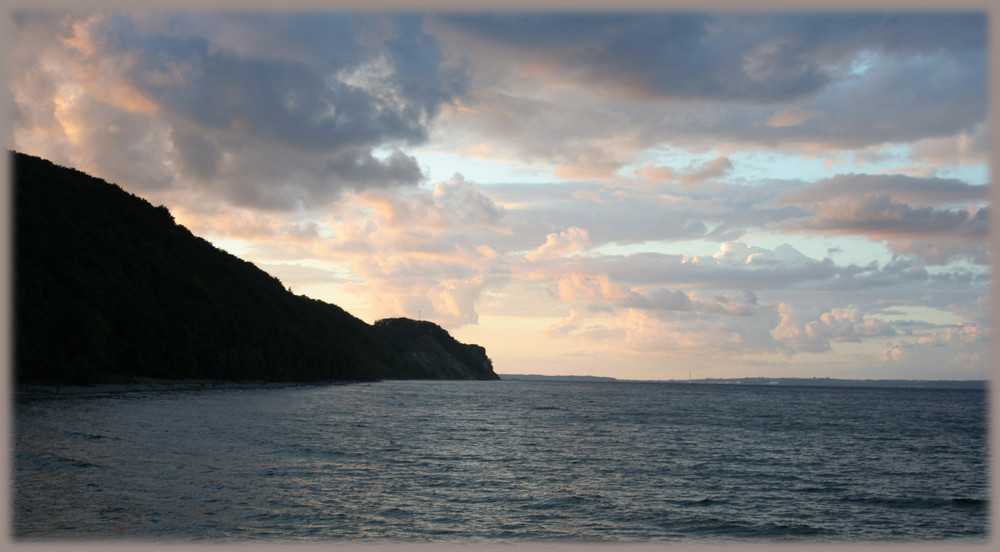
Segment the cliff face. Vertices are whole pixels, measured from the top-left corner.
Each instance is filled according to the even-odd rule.
[[[483,346],[460,344],[442,328],[430,322],[399,318],[376,321],[375,327],[386,341],[395,345],[406,362],[413,377],[431,379],[461,379],[494,380],[499,378],[493,370],[492,364]]]
[[[92,383],[126,381],[133,377],[243,379],[274,381],[369,380],[396,378],[445,378],[498,379],[482,347],[457,343],[446,331],[432,324],[403,319],[369,325],[336,306],[291,293],[276,279],[254,266],[219,249],[175,223],[167,208],[154,206],[112,184],[38,158],[14,153],[12,159],[14,243],[14,374],[16,383]],[[418,330],[395,331],[409,326]]]

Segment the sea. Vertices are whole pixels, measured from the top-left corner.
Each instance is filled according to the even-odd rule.
[[[51,398],[20,398],[13,402],[12,538],[17,542],[78,542],[134,540],[169,543],[534,543],[931,542],[984,543],[989,541],[988,399],[986,390],[812,387],[666,383],[537,381],[388,381],[373,383],[268,389],[213,389]]]

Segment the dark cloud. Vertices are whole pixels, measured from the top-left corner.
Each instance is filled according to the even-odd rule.
[[[447,23],[484,39],[512,49],[529,58],[535,56],[567,76],[616,91],[627,90],[644,96],[706,99],[761,103],[784,101],[814,94],[850,70],[860,52],[880,52],[885,54],[984,51],[986,44],[986,19],[982,14],[796,14],[791,15],[663,13],[618,14],[588,13],[480,15],[456,14],[441,16]]]
[[[628,143],[635,150],[669,144],[688,150],[710,150],[727,141],[769,147],[860,148],[973,133],[986,121],[989,101],[986,17],[979,13],[679,14],[662,12],[615,14],[436,14],[433,21],[452,50],[466,52],[476,63],[476,84],[491,83],[493,88],[476,90],[475,101],[458,123],[472,132],[506,141],[517,155],[553,164],[569,175],[567,167],[611,174],[628,164],[622,151],[611,143]],[[601,164],[584,163],[585,159],[601,159]]]
[[[906,58],[893,55],[872,54],[866,58],[867,69],[857,74],[850,72],[848,62],[821,87],[817,87],[809,97],[786,98],[784,102],[770,105],[753,105],[733,97],[730,103],[705,107],[692,100],[674,110],[648,111],[657,125],[649,129],[649,139],[678,143],[702,143],[707,146],[722,139],[771,147],[789,146],[799,143],[838,148],[861,148],[895,142],[899,143],[971,133],[987,119],[989,100],[988,59],[985,51],[968,52],[933,52]]]
[[[330,72],[355,66],[359,60],[368,56],[365,32],[369,27],[367,22],[354,15],[334,12],[267,11],[189,12],[147,12],[130,11],[119,15],[112,15],[104,26],[106,36],[120,47],[169,52],[174,49],[173,40],[203,42],[208,53],[214,56],[224,56],[304,64],[325,72]]]
[[[453,65],[446,65],[438,38],[424,32],[422,28],[422,16],[402,16],[395,20],[396,35],[386,42],[386,48],[394,69],[392,79],[411,106],[407,111],[412,116],[414,110],[418,111],[417,117],[423,120],[425,124],[436,115],[442,105],[450,102],[453,98],[464,94],[467,85],[465,73],[468,69],[464,61]]]
[[[419,142],[426,139],[426,114],[423,106],[391,105],[373,91],[346,83],[305,64],[262,59],[242,58],[222,53],[212,54],[203,39],[176,40],[158,36],[156,41],[143,41],[128,50],[140,58],[130,74],[135,83],[174,116],[211,131],[253,136],[281,146],[316,152],[347,147],[376,146],[387,141]]]
[[[953,260],[963,259],[978,265],[987,266],[991,261],[990,254],[991,250],[989,246],[981,241],[970,243],[964,243],[946,239],[938,239],[932,236],[918,239],[894,239],[889,242],[890,248],[895,252],[920,258],[933,265],[944,265]]]
[[[196,133],[187,133],[179,130],[175,127],[172,131],[171,138],[173,144],[179,155],[182,165],[181,170],[186,174],[202,179],[208,179],[217,175],[221,160],[221,154],[218,145],[207,139],[204,135]]]
[[[989,187],[978,185],[972,185],[956,179],[920,178],[897,174],[876,175],[872,174],[841,174],[811,184],[787,191],[780,196],[779,200],[787,203],[798,204],[813,204],[840,197],[856,197],[860,195],[873,194],[889,196],[896,200],[914,205],[949,205],[964,204],[989,201]]]
[[[988,234],[985,215],[980,216],[979,211],[988,211],[984,208],[972,215],[966,210],[937,209],[930,207],[913,208],[904,203],[893,202],[889,196],[869,194],[863,196],[829,202],[819,206],[814,217],[790,224],[796,228],[827,233],[859,234],[874,237],[936,235],[947,233],[967,237],[985,239]]]
[[[816,66],[794,67],[782,61],[787,55],[776,55],[762,62],[767,66],[746,70],[737,52],[748,44],[731,34],[720,38],[712,28],[713,17],[707,14],[613,14],[530,14],[496,17],[489,15],[444,15],[446,21],[478,36],[516,50],[526,57],[544,58],[544,63],[570,77],[613,91],[627,90],[634,94],[661,97],[692,97],[722,100],[739,98],[744,101],[769,102],[795,97],[816,89],[827,80]]]
[[[375,157],[367,148],[345,148],[326,155],[313,155],[308,152],[262,147],[253,143],[229,143],[218,147],[227,160],[218,163],[215,171],[210,177],[200,181],[200,185],[214,191],[237,205],[273,210],[306,209],[321,206],[337,199],[347,190],[378,189],[415,184],[423,179],[423,175],[414,158],[397,150],[382,158]],[[210,166],[218,160],[211,156],[204,164]],[[197,144],[200,140],[187,138],[180,143],[193,142]],[[191,169],[190,156],[186,167]]]
[[[405,154],[397,150],[384,159],[378,159],[368,150],[360,148],[356,150],[347,149],[327,158],[325,165],[326,173],[351,188],[381,188],[415,183],[422,179],[423,175],[414,157]]]
[[[901,175],[878,175],[851,174],[841,175],[785,192],[777,201],[802,205],[802,214],[777,222],[772,227],[785,230],[812,232],[830,235],[857,235],[884,242],[895,252],[918,257],[931,264],[946,264],[950,259],[963,258],[978,264],[987,264],[990,206],[983,205],[990,199],[987,186],[970,185],[957,180],[933,178],[917,178]]]
[[[941,51],[959,52],[984,50],[988,43],[988,26],[985,12],[925,12],[869,14],[859,13],[815,20],[821,25],[830,29],[840,29],[840,35],[855,36],[859,45],[892,53],[932,52]],[[825,39],[831,35],[820,29],[810,35]],[[829,46],[836,47],[838,40],[832,40]]]
[[[888,57],[874,60],[872,68],[862,76],[845,80],[842,85],[824,91],[815,99],[814,107],[822,114],[794,127],[769,129],[774,139],[781,140],[811,134],[835,145],[876,144],[886,142],[902,142],[932,137],[940,137],[968,131],[985,119],[989,104],[988,63],[985,51],[953,53],[935,53],[903,59]]]

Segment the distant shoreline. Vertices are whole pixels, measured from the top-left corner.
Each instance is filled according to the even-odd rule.
[[[756,377],[734,378],[716,378],[681,380],[632,380],[598,376],[522,374],[498,374],[503,381],[548,381],[666,383],[749,385],[806,386],[839,387],[917,388],[942,389],[989,389],[989,380],[907,380],[867,379],[863,380],[826,378],[779,378]]]

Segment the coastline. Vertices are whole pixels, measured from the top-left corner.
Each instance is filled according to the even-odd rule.
[[[37,399],[67,397],[98,396],[133,393],[215,390],[246,389],[272,389],[294,387],[309,387],[335,385],[345,385],[359,382],[349,381],[283,382],[270,382],[259,380],[234,380],[188,379],[172,380],[149,378],[138,378],[135,382],[116,384],[68,385],[14,384],[14,397],[18,399]]]

